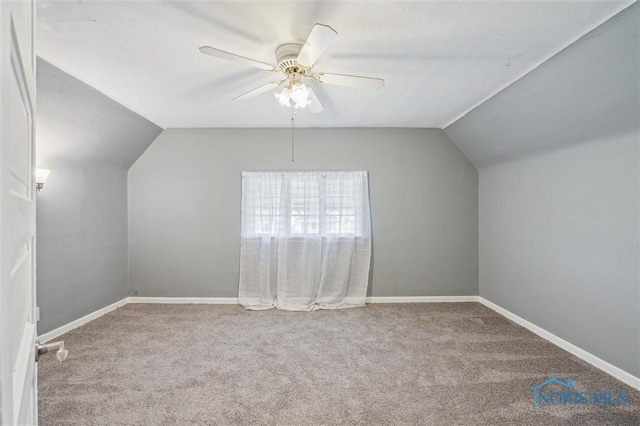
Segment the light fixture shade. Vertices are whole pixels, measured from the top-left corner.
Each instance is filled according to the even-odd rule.
[[[277,100],[278,98],[279,103],[284,106],[291,107],[290,101],[290,91],[288,88],[284,88],[280,93],[276,93],[275,96]]]
[[[295,82],[292,86],[291,93],[291,97],[295,103],[298,107],[302,107],[306,106],[306,103],[310,94],[308,87],[304,84],[299,82]]]
[[[297,80],[292,80],[287,87],[286,87],[279,93],[275,93],[275,97],[281,105],[288,107],[292,107],[295,109],[304,108],[310,105],[312,101],[308,98],[311,96],[311,90],[307,85]]]
[[[51,170],[43,169],[36,169],[36,177],[35,175],[36,183],[39,184],[44,185],[46,182],[50,173],[51,173]]]

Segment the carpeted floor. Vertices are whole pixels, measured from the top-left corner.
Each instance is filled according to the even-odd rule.
[[[376,304],[362,308],[304,313],[276,311],[245,311],[239,306],[130,304],[62,336],[70,353],[63,365],[52,354],[42,357],[39,367],[39,404],[41,425],[269,424],[290,425],[342,424],[503,425],[640,425],[640,393],[477,303],[433,303],[429,304]],[[532,387],[552,377],[571,381],[576,390],[588,392],[626,391],[629,403],[621,406],[574,405],[533,407]],[[552,384],[546,390],[563,390]]]

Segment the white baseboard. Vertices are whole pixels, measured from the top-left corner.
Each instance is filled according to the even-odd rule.
[[[238,304],[238,298],[204,297],[139,297],[131,296],[121,300],[58,328],[39,336],[39,341],[42,343],[52,340],[65,333],[104,315],[120,307],[130,303],[178,304]],[[412,297],[367,297],[365,302],[374,304],[383,303],[425,303],[448,302],[478,302],[478,296],[414,296]]]
[[[54,339],[65,333],[104,315],[128,303],[126,298],[119,301],[98,310],[60,327],[46,333],[40,334],[39,339],[40,343],[44,343]]]
[[[559,347],[591,364],[628,385],[640,390],[640,379],[584,350],[526,320],[482,297],[478,297],[478,301],[489,308],[547,340]]]
[[[206,297],[127,297],[127,303],[144,303],[167,304],[238,304],[238,298]]]
[[[383,303],[429,303],[452,302],[478,302],[484,305],[574,355],[586,361],[630,386],[640,390],[640,379],[551,333],[480,296],[416,296],[412,297],[368,297],[365,302],[374,304]],[[128,297],[121,300],[56,329],[39,336],[40,343],[44,343],[129,303],[189,304],[238,304],[238,298],[194,297]]]
[[[150,303],[173,304],[238,304],[238,298],[198,297],[129,297],[127,303]],[[478,302],[478,296],[408,296],[406,297],[366,297],[366,303],[426,303],[449,302]]]
[[[404,297],[400,296],[401,297],[367,297],[365,302],[374,304],[381,303],[429,303],[452,302],[478,302],[478,296],[408,296]]]

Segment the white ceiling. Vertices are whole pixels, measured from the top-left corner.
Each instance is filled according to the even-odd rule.
[[[434,127],[443,128],[577,39],[634,1],[538,1],[410,2],[402,1],[336,2],[314,1],[276,2],[229,1],[225,2],[166,1],[39,1],[38,5],[37,52],[39,56],[162,127],[289,127],[291,111],[277,104],[272,91],[244,101],[230,101],[233,97],[273,80],[274,74],[199,54],[198,47],[207,45],[265,62],[275,63],[274,49],[282,43],[304,41],[314,23],[328,24],[338,32],[338,36],[313,69],[325,72],[383,77],[387,86],[380,92],[325,85],[315,88],[325,107],[325,112],[312,115],[307,110],[297,114],[297,126],[320,127]]]

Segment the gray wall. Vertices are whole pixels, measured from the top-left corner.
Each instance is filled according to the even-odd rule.
[[[636,376],[640,376],[639,212],[640,66],[638,33],[639,9],[636,3],[461,119],[445,130],[480,168],[480,295],[589,352]]]
[[[45,61],[38,58],[37,89],[37,166],[53,170],[45,187],[37,196],[37,300],[40,311],[39,333],[47,332],[128,296],[127,256],[128,242],[127,217],[127,170],[162,130],[158,127]]]
[[[486,168],[480,170],[480,294],[487,299],[636,376],[640,376],[640,330],[639,221],[639,132],[623,136],[598,140],[523,160]]]
[[[478,172],[440,129],[390,129],[368,128],[364,129],[296,129],[296,162],[290,160],[291,130],[285,129],[166,129],[132,167],[129,172],[129,244],[131,289],[141,296],[169,296],[236,297],[238,289],[241,193],[241,171],[249,170],[369,170],[373,229],[373,276],[370,294],[377,296],[475,295],[478,291],[477,212]]]

